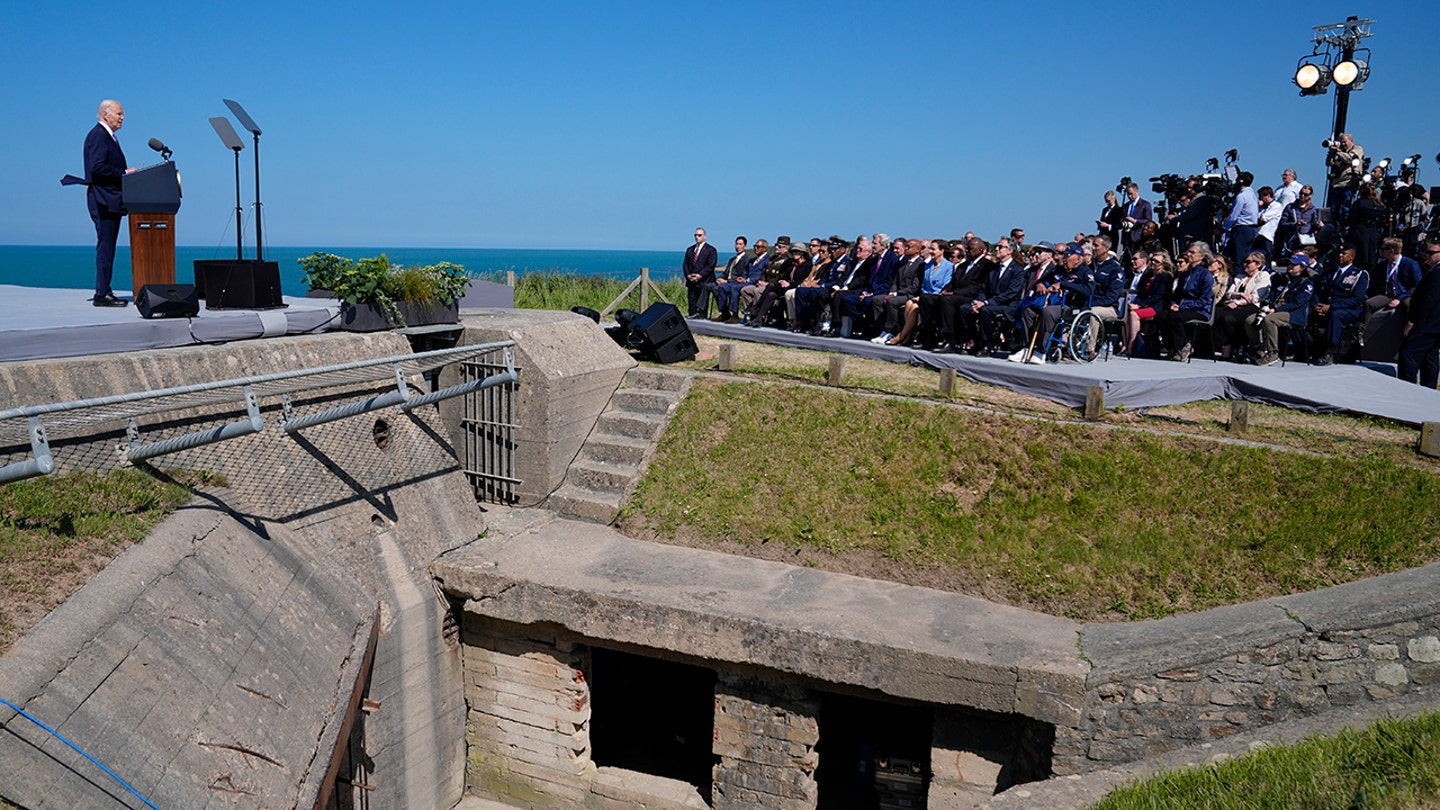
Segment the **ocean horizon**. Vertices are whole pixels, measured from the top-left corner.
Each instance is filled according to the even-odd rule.
[[[318,251],[358,260],[384,253],[393,264],[423,265],[446,261],[463,266],[471,276],[484,276],[514,271],[518,277],[528,273],[551,272],[633,279],[644,266],[658,280],[679,275],[685,246],[672,251],[533,249],[330,247],[266,247],[264,259],[278,263],[284,295],[303,296],[307,290],[298,260]],[[93,290],[94,276],[94,246],[48,246],[0,245],[0,284],[47,288]],[[176,282],[192,283],[194,260],[233,259],[235,250],[215,247],[176,246]],[[120,293],[131,289],[130,247],[118,247],[111,286]],[[245,252],[245,258],[255,258],[252,247]]]

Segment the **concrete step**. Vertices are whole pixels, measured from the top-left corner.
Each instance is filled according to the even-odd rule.
[[[570,466],[566,481],[584,488],[623,495],[639,476],[638,466],[633,464],[620,464],[577,458]]]
[[[597,421],[596,427],[601,431],[633,438],[652,440],[659,436],[665,425],[664,414],[631,413],[618,411],[611,411],[602,414]]]
[[[567,481],[551,494],[545,505],[562,515],[602,524],[610,524],[618,514],[624,494],[615,492],[603,492],[575,485]]]
[[[666,389],[637,389],[623,388],[616,391],[611,399],[611,409],[633,412],[666,413],[679,399],[679,392]]]
[[[631,464],[638,466],[643,460],[651,445],[649,440],[635,438],[622,435],[597,432],[591,435],[580,452],[580,458],[603,462]]]
[[[659,369],[636,367],[627,372],[624,382],[622,387],[660,390],[679,391],[683,389],[689,377],[687,373],[667,371]]]

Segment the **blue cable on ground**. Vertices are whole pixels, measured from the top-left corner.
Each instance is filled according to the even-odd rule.
[[[19,707],[0,697],[0,703],[12,709],[58,739],[70,748],[83,756],[102,770],[153,810],[159,810],[156,806],[112,771],[89,754],[76,746],[57,732]]]

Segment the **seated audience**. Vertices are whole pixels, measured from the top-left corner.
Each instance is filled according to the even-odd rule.
[[[1235,336],[1242,331],[1247,320],[1257,314],[1269,295],[1270,276],[1266,255],[1260,251],[1253,251],[1242,261],[1242,272],[1233,279],[1220,300],[1212,330],[1213,342],[1219,347],[1221,359],[1231,360],[1235,355]]]

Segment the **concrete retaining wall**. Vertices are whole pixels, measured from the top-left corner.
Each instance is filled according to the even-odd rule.
[[[516,364],[522,371],[515,402],[518,427],[515,434],[518,505],[535,505],[550,495],[563,481],[569,466],[628,369],[637,363],[589,318],[562,311],[497,311],[465,314],[462,321],[466,329],[460,343],[473,344],[504,340],[516,340]],[[450,429],[451,442],[455,448],[463,447],[460,402],[452,401],[441,405],[441,414]],[[458,370],[450,367],[441,376],[441,387],[458,383]]]
[[[367,784],[370,806],[451,807],[463,789],[464,719],[458,643],[441,632],[448,605],[436,595],[425,568],[437,554],[481,535],[484,521],[432,408],[407,416],[389,411],[337,421],[289,438],[276,430],[278,398],[263,400],[264,432],[156,459],[157,469],[206,469],[227,481],[120,559],[32,631],[0,663],[5,696],[53,725],[165,807],[200,807],[223,799],[226,806],[271,808],[311,804],[335,786],[326,778],[355,689],[379,707],[363,719],[365,763],[339,777]],[[0,364],[0,389],[9,404],[39,404],[410,353],[409,342],[398,334],[329,334],[37,363]],[[0,739],[0,795],[26,807],[113,807],[116,789],[88,765],[57,755],[54,740],[32,757],[7,710]],[[101,422],[53,432],[52,449],[62,469],[114,467],[124,424]],[[147,439],[211,427],[241,417],[238,405],[139,419]],[[394,384],[297,394],[300,412],[361,398]],[[360,668],[372,624],[379,629],[372,671]],[[372,433],[378,419],[387,421],[388,442],[379,447]],[[202,512],[216,528],[205,533],[187,526]]]

